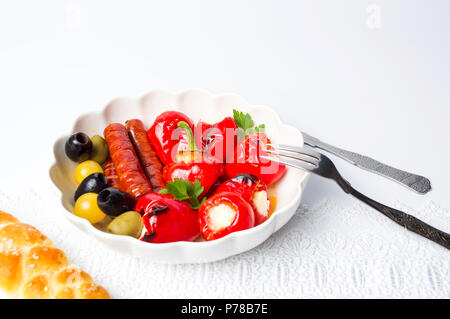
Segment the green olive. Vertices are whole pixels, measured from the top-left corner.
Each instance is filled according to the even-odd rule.
[[[90,159],[97,162],[101,165],[106,162],[107,159],[109,155],[108,147],[106,142],[105,139],[98,135],[94,135],[91,139],[93,146],[91,154]]]
[[[115,218],[108,226],[106,230],[110,233],[120,235],[125,235],[137,238],[139,238],[142,232],[143,226],[142,218],[140,214],[134,211],[128,211]]]

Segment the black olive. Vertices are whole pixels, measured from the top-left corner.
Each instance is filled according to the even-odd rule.
[[[100,209],[106,214],[112,217],[116,217],[120,215],[125,212],[134,210],[135,201],[131,195],[127,193],[121,191],[115,188],[110,187],[105,189],[100,192],[97,199],[97,203]]]
[[[84,194],[89,193],[99,193],[104,189],[108,187],[108,183],[106,178],[104,174],[100,173],[93,173],[84,179],[82,182],[78,187],[75,193],[74,199],[76,202],[78,198]]]
[[[65,144],[65,152],[68,158],[70,158],[72,161],[80,163],[89,159],[91,152],[92,152],[93,144],[89,136],[84,133],[79,132],[72,135],[68,139]]]

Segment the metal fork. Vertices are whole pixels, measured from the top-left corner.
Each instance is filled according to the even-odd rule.
[[[315,148],[318,148],[335,155],[360,168],[387,178],[400,184],[420,194],[427,194],[431,189],[431,183],[429,179],[425,177],[404,171],[382,163],[374,159],[354,152],[348,151],[326,143],[316,138],[311,136],[304,132],[302,132],[305,144]]]
[[[266,152],[277,156],[270,156],[260,155],[260,158],[280,163],[297,168],[303,169],[323,177],[334,180],[342,189],[345,193],[350,194],[383,214],[403,227],[443,246],[450,250],[450,235],[429,225],[413,216],[375,201],[354,189],[340,174],[332,161],[324,155],[315,151],[306,148],[279,144],[266,144],[271,149],[262,149]]]

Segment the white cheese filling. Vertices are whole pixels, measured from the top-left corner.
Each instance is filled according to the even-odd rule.
[[[254,206],[260,215],[266,216],[267,218],[270,207],[270,201],[268,200],[267,193],[266,191],[259,191],[254,193],[253,198],[253,202]]]
[[[217,231],[226,228],[232,224],[236,216],[236,212],[233,208],[226,204],[220,204],[213,207],[208,210],[209,220],[209,228],[213,231]]]

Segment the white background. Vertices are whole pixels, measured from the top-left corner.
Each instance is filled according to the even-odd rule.
[[[405,236],[417,245],[400,257],[396,252],[404,250],[400,241],[389,254],[375,259],[380,265],[405,263],[425,268],[413,278],[403,277],[404,285],[392,288],[387,277],[366,277],[364,287],[354,290],[348,288],[351,281],[328,265],[328,279],[322,289],[297,289],[301,283],[286,275],[293,289],[271,294],[281,283],[275,280],[262,290],[245,290],[247,285],[257,285],[257,279],[252,279],[235,289],[206,289],[204,295],[190,290],[191,286],[184,287],[185,295],[166,277],[158,281],[166,291],[146,294],[147,277],[130,277],[128,290],[118,288],[113,272],[103,271],[102,259],[95,258],[105,248],[100,245],[76,246],[90,238],[73,229],[60,215],[59,194],[47,175],[53,161],[52,144],[59,136],[69,133],[77,116],[87,112],[98,111],[112,99],[119,96],[139,97],[154,88],[178,91],[193,88],[203,88],[215,93],[233,92],[242,95],[251,103],[272,106],[280,115],[282,120],[329,143],[368,155],[397,167],[427,176],[432,180],[433,191],[425,196],[417,195],[389,181],[362,171],[336,159],[337,166],[356,188],[379,201],[409,209],[421,218],[450,233],[449,165],[450,161],[450,3],[446,1],[265,1],[16,1],[1,0],[0,8],[0,203],[12,213],[43,230],[81,266],[89,271],[117,297],[181,297],[185,296],[242,297],[450,297],[450,261],[448,252],[413,235],[390,223],[364,228],[366,232],[383,237],[384,226],[401,238]],[[356,201],[343,193],[332,183],[313,176],[304,195],[304,214],[314,224],[314,211],[329,223],[315,225],[330,230],[345,212],[358,212]],[[368,255],[376,256],[378,248],[365,248],[353,233],[364,225],[370,225],[377,212],[368,210],[364,218],[350,218],[338,226],[338,233],[358,249],[369,249]],[[312,270],[318,255],[350,263],[358,258],[325,246],[305,256],[297,252]],[[178,277],[203,267],[211,267],[219,275],[232,266],[233,259],[206,266],[176,266]],[[414,257],[414,249],[433,253],[432,260],[420,260]],[[74,238],[62,238],[60,229],[69,228]],[[316,242],[321,243],[313,227],[308,235]],[[126,264],[125,256],[116,256],[118,264]],[[259,250],[250,255],[257,258],[266,252]],[[299,222],[295,231],[307,232]],[[283,236],[277,234],[272,241],[282,241]],[[361,262],[369,265],[373,260],[368,257]],[[163,275],[174,270],[158,269]]]

